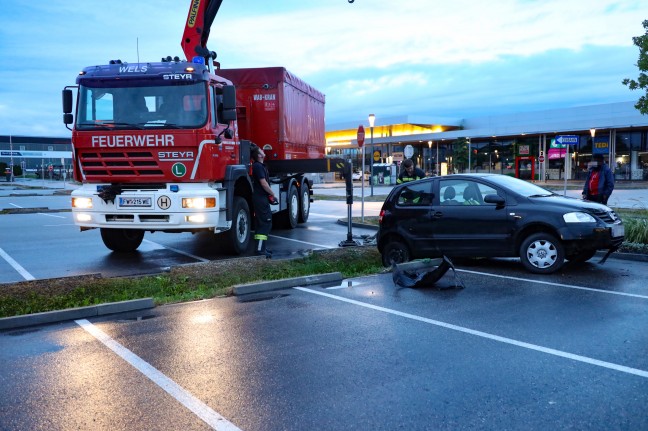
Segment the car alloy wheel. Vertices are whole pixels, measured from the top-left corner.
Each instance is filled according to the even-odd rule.
[[[564,249],[561,243],[554,236],[547,233],[541,232],[529,236],[522,244],[520,250],[520,259],[526,269],[533,273],[544,274],[552,273],[561,268],[564,262]]]

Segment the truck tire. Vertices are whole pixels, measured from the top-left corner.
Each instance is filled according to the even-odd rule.
[[[287,208],[285,212],[285,227],[290,229],[294,229],[298,223],[300,210],[299,199],[297,189],[293,184],[289,190],[287,194]]]
[[[232,226],[228,233],[228,248],[233,254],[240,255],[247,253],[250,244],[251,234],[251,216],[248,202],[243,198],[239,196],[235,196],[233,199]]]
[[[531,235],[522,242],[520,249],[520,258],[523,265],[529,272],[537,274],[550,274],[556,272],[563,266],[565,259],[564,247],[560,241],[554,236],[548,233],[540,232]]]
[[[305,179],[302,183],[300,190],[300,197],[299,202],[300,200],[299,222],[304,223],[308,221],[310,210],[310,188],[308,183]]]
[[[137,229],[123,229],[101,228],[100,230],[102,239],[106,247],[116,252],[132,252],[136,250],[142,242],[144,235],[144,231]]]

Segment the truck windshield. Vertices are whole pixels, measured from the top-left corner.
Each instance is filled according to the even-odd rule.
[[[207,97],[206,84],[202,82],[194,82],[183,85],[155,86],[128,86],[128,81],[124,82],[122,87],[102,86],[100,81],[81,84],[79,88],[79,98],[76,127],[79,130],[131,129],[168,128],[195,128],[203,126],[207,120]]]

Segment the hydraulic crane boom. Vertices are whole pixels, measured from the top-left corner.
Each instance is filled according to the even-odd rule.
[[[190,61],[196,56],[215,59],[216,55],[214,52],[208,50],[206,45],[208,40],[211,26],[219,10],[223,0],[191,0],[190,6],[181,45],[187,60]],[[348,0],[352,4],[355,0]]]
[[[197,56],[205,58],[211,57],[213,53],[208,50],[206,45],[208,40],[211,26],[218,11],[222,3],[222,0],[191,0],[191,1],[181,45],[187,60],[190,61]]]

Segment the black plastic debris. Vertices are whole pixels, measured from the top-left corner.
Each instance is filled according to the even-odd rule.
[[[449,269],[452,269],[454,277],[454,288],[465,288],[464,283],[459,277],[453,264],[448,257],[444,256],[442,258],[432,259],[428,259],[400,264],[393,264],[392,268],[393,278],[393,282],[397,285],[403,287],[415,288],[432,287],[444,276]]]

